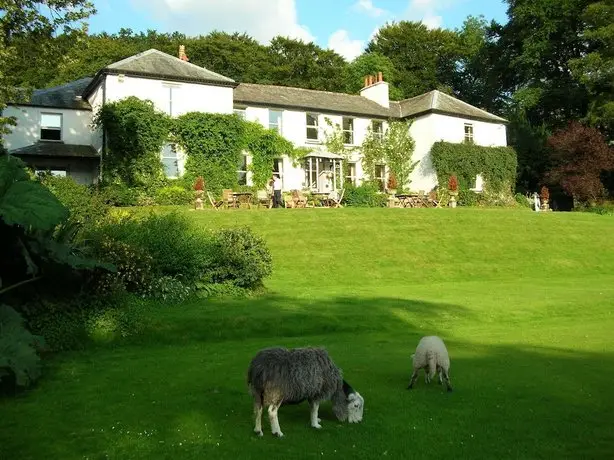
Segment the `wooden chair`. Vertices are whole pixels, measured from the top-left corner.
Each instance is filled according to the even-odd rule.
[[[428,201],[432,207],[441,208],[441,206],[437,198],[437,192],[435,191],[431,191],[428,195]]]
[[[257,205],[259,208],[262,204],[263,205],[270,209],[270,207],[271,209],[273,204],[272,199],[269,193],[265,190],[258,190],[256,194]]]
[[[292,190],[292,200],[294,203],[294,207],[299,208],[305,208],[307,204],[307,199],[297,190]]]
[[[340,208],[342,207],[341,203],[343,199],[345,188],[342,188],[340,193],[332,193],[330,199],[331,207],[336,208]]]
[[[214,197],[211,193],[212,192],[207,191],[207,195],[210,202],[214,210],[219,210],[220,207],[224,205],[224,201],[222,200],[216,200]]]
[[[222,192],[222,200],[224,204],[227,208],[231,207],[236,208],[238,203],[237,202],[233,194],[233,193],[232,189],[223,189]]]

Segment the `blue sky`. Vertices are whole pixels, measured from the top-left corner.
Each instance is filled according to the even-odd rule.
[[[163,32],[179,31],[189,35],[205,34],[215,29],[230,32],[245,32],[264,43],[277,35],[282,35],[314,41],[323,47],[333,49],[350,59],[359,54],[376,30],[388,21],[411,20],[422,21],[430,27],[458,28],[468,15],[483,15],[489,20],[506,21],[506,6],[502,0],[93,0],[99,13],[90,19],[90,31],[94,33],[103,31],[114,33],[123,27],[139,31],[153,29]]]

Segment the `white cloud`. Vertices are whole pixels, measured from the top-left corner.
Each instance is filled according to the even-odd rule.
[[[435,28],[442,27],[443,23],[443,19],[441,13],[452,6],[457,0],[410,0],[408,8],[405,14],[406,19],[420,21],[427,27],[432,29]]]
[[[335,32],[329,37],[328,48],[335,51],[347,59],[351,61],[362,53],[365,44],[364,40],[356,40],[350,39],[348,32],[344,29],[340,29]]]
[[[299,23],[296,7],[295,0],[134,0],[130,0],[138,7],[155,15],[158,20],[165,24],[167,31],[173,31],[177,30],[188,35],[204,35],[214,30],[229,32],[246,33],[262,43],[266,43],[276,36],[280,35],[303,40],[308,42],[316,40],[307,27]]]
[[[373,4],[372,0],[358,0],[354,7],[355,10],[368,14],[368,15],[376,18],[385,15],[389,13],[385,10],[377,7]]]

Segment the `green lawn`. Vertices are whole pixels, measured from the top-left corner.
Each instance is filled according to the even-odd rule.
[[[0,400],[0,459],[151,459],[426,458],[517,459],[612,458],[614,451],[614,314],[614,218],[581,213],[533,213],[526,211],[459,209],[321,209],[189,213],[201,227],[248,225],[268,240],[274,259],[274,273],[267,283],[269,295],[253,299],[207,301],[152,311],[148,333],[127,346],[108,346],[60,356],[49,362],[44,378],[35,389],[13,400]],[[335,422],[329,403],[321,407],[322,431],[309,428],[309,408],[304,404],[279,410],[283,439],[272,438],[266,417],[264,439],[252,435],[251,400],[246,390],[245,375],[249,360],[263,346],[325,345],[350,382],[366,398],[364,420],[359,426]],[[422,374],[414,390],[406,390],[411,368],[410,357],[421,335],[442,335],[451,355],[452,394],[435,385],[425,386]]]

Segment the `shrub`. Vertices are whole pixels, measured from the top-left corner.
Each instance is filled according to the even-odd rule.
[[[40,180],[58,199],[70,212],[70,218],[74,221],[79,223],[94,222],[99,222],[107,215],[108,208],[102,195],[96,191],[91,187],[76,183],[71,177],[60,177],[49,174],[43,174]]]
[[[4,385],[8,382],[12,382],[19,387],[28,387],[41,376],[40,360],[36,348],[36,344],[41,341],[25,328],[24,320],[20,314],[11,307],[0,304],[0,384]]]
[[[387,197],[384,195],[379,193],[379,186],[372,182],[364,182],[363,184],[357,187],[349,184],[346,187],[344,197],[344,205],[351,207],[385,207],[387,203]]]
[[[109,205],[121,207],[128,206],[136,206],[138,203],[139,195],[138,191],[123,184],[110,184],[105,186],[101,191],[101,194],[104,202]]]
[[[238,229],[225,229],[218,232],[214,235],[210,259],[211,263],[208,275],[210,281],[216,283],[231,281],[237,286],[245,288],[253,288],[261,286],[263,279],[272,273],[272,262],[270,253],[264,240],[252,233],[249,228],[240,228]]]
[[[448,184],[448,190],[452,192],[456,192],[458,189],[458,181],[456,176],[454,175],[453,175],[449,177]]]
[[[458,203],[461,206],[467,206],[469,207],[478,205],[480,200],[480,195],[474,191],[468,190],[462,190],[459,192]]]
[[[169,276],[162,276],[149,285],[147,289],[143,294],[149,298],[163,302],[172,303],[178,303],[187,300],[193,293],[193,289],[189,286],[183,283],[180,279]]]
[[[185,205],[190,203],[193,199],[193,193],[186,189],[177,185],[173,185],[161,188],[156,191],[155,200],[155,204],[162,205]]]
[[[540,199],[543,201],[548,201],[550,196],[548,188],[546,186],[542,186],[540,193]]]
[[[130,216],[101,227],[99,234],[91,237],[99,239],[106,236],[114,240],[123,242],[133,247],[139,248],[152,257],[152,267],[155,273],[160,276],[172,276],[188,283],[198,280],[202,277],[207,265],[207,259],[211,238],[209,234],[192,226],[188,218],[177,213],[161,214],[151,213],[143,216]]]
[[[517,204],[523,207],[527,207],[529,208],[533,207],[531,202],[526,196],[521,193],[516,193],[514,197],[515,200]]]

